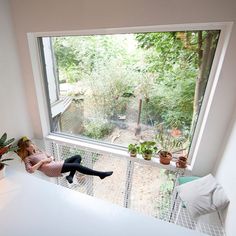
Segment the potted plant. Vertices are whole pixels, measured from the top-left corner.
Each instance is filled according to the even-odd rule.
[[[169,165],[171,160],[172,160],[172,153],[168,151],[162,150],[161,149],[158,153],[160,159],[160,163],[164,165]]]
[[[131,157],[136,157],[138,152],[139,148],[138,144],[129,144],[128,147],[128,152],[129,152]]]
[[[187,166],[187,157],[185,156],[179,156],[177,162],[176,163],[176,167],[179,168],[186,168]]]
[[[2,179],[5,175],[5,166],[8,164],[5,162],[12,160],[12,158],[3,158],[3,155],[11,151],[15,151],[17,150],[17,146],[11,145],[14,140],[15,140],[14,138],[7,140],[7,134],[5,133],[1,136],[0,141],[0,179]]]
[[[143,158],[146,160],[151,160],[152,157],[155,152],[156,154],[157,149],[156,144],[156,142],[152,141],[145,141],[141,143],[139,147],[139,153],[142,154]]]
[[[155,138],[160,150],[158,153],[160,159],[160,163],[166,165],[170,164],[170,162],[172,159],[172,154],[175,150],[175,152],[182,148],[184,139],[180,136],[180,130],[176,136],[177,130],[176,132],[177,129],[173,129],[170,131],[169,132],[167,128],[165,131],[163,126],[159,126],[157,132],[157,134]]]

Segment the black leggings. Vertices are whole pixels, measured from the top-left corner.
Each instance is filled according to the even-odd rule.
[[[80,164],[81,162],[81,156],[79,155],[75,155],[65,160],[63,165],[62,168],[61,173],[70,172],[69,176],[73,179],[75,172],[77,171],[83,174],[90,175],[98,176],[103,179],[108,172],[102,172],[98,171],[85,167]]]

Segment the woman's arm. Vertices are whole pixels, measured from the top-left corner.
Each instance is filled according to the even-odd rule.
[[[54,157],[47,152],[45,151],[41,151],[43,150],[39,149],[39,147],[35,146],[35,150],[45,154],[47,158],[51,158],[47,160],[49,161],[45,161],[45,163],[48,163],[54,160]]]
[[[38,168],[39,170],[39,168],[43,163],[44,165],[44,160],[42,160],[40,161],[31,167],[32,173],[34,173]]]
[[[45,151],[40,150],[37,146],[37,150],[40,151],[40,152],[45,154],[48,159],[48,161],[46,162],[45,160],[45,163],[50,163],[50,162],[54,160],[54,157],[47,152]],[[50,161],[49,162],[49,160],[50,160]]]
[[[34,173],[42,164],[46,163],[45,161],[46,159],[40,161],[34,165],[31,164],[30,159],[26,157],[24,160],[26,171],[30,173]]]
[[[52,162],[53,158],[52,157],[48,157],[42,160],[43,164],[46,164]]]

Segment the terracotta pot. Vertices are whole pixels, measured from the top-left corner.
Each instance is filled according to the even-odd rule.
[[[0,167],[0,179],[3,179],[5,176],[5,169],[6,169],[5,165],[1,166]]]
[[[183,156],[181,156],[177,159],[179,160],[176,162],[176,167],[179,168],[186,168],[187,166],[187,157]]]
[[[169,165],[171,160],[172,160],[172,154],[170,152],[164,151],[160,151],[158,152],[160,159],[160,163],[164,165]]]

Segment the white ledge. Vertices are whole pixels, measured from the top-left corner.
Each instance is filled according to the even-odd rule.
[[[22,173],[7,169],[7,175],[4,179],[0,180],[0,208],[1,230],[1,235],[8,236],[12,236],[16,235],[21,236],[42,236],[53,236],[51,235],[63,236],[67,235],[74,236],[82,235],[85,236],[112,236],[129,235],[142,236],[146,235],[153,236],[159,235],[174,236],[178,235],[185,236],[203,236],[203,234],[163,221],[136,213],[129,209],[124,208],[80,193],[45,181],[26,173]]]
[[[176,167],[176,163],[172,160],[169,165],[164,165],[160,163],[160,159],[155,157],[154,157],[150,160],[144,160],[142,156],[143,155],[138,154],[136,158],[130,156],[127,150],[111,147],[109,145],[105,146],[104,145],[100,145],[97,143],[90,143],[85,141],[67,138],[65,137],[54,135],[47,135],[46,140],[54,141],[63,145],[75,146],[80,148],[84,150],[95,152],[100,154],[104,154],[105,153],[109,155],[113,155],[121,157],[126,158],[134,162],[144,162],[145,164],[152,165],[156,165],[160,167],[161,168],[176,171],[176,170],[180,170],[185,171],[183,170],[191,171],[191,166],[189,165],[184,169],[180,169]]]

